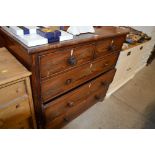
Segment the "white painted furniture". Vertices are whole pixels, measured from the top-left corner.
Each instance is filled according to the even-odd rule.
[[[120,55],[117,62],[116,67],[117,70],[113,81],[110,86],[107,93],[106,97],[110,96],[110,95],[118,89],[135,76],[135,74],[145,66],[153,48],[154,44],[152,41],[147,41],[147,42],[130,47],[128,49],[121,51]]]

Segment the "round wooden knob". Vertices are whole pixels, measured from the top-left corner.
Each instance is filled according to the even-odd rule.
[[[109,51],[114,52],[116,48],[115,45],[110,45],[108,49]]]
[[[16,108],[19,108],[21,106],[18,104],[17,103]]]
[[[70,107],[73,107],[74,106],[74,102],[70,101],[66,104]]]
[[[95,95],[95,99],[100,100],[101,100],[101,97],[99,95]]]
[[[66,116],[64,119],[65,122],[69,122],[69,120]]]
[[[101,85],[105,86],[103,87],[108,87],[108,85],[109,85],[107,81],[101,81]]]
[[[72,79],[67,79],[66,82],[67,85],[71,83],[72,81]]]
[[[70,56],[68,59],[68,64],[74,66],[72,65],[76,65],[77,61],[75,56]]]

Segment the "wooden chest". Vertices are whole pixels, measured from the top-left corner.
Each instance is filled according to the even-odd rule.
[[[16,59],[8,50],[4,48],[0,48],[0,128],[36,128],[36,124],[34,115],[34,111],[32,97],[30,84],[29,77],[32,74],[24,68]]]
[[[30,48],[22,44],[22,43],[2,29],[0,29],[0,34],[4,44],[32,73],[31,81],[32,85],[32,89],[33,95],[38,128],[60,128],[67,123],[91,106],[104,98],[109,85],[112,81],[115,73],[115,65],[117,61],[122,45],[128,32],[128,30],[115,27],[104,27],[95,29],[95,34],[84,34],[75,37],[71,40],[39,46],[33,47]]]

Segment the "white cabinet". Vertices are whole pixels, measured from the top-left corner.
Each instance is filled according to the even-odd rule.
[[[145,66],[148,59],[150,55],[154,45],[153,46],[153,42],[149,41],[147,42],[146,42],[128,49],[120,52],[120,55],[117,62],[116,67],[117,70],[113,81],[111,84],[107,93],[107,96],[109,96],[115,91],[118,89],[128,81],[133,78],[135,74]]]

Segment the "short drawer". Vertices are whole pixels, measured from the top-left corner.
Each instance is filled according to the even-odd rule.
[[[107,56],[102,59],[100,59],[91,63],[86,64],[68,71],[55,77],[42,82],[41,87],[42,98],[43,102],[45,102],[63,93],[84,83],[93,78],[114,67],[117,60],[118,56],[119,53],[114,53],[112,54]]]
[[[9,102],[19,97],[27,94],[25,86],[25,81],[20,81],[20,82],[9,85],[1,86],[0,89],[0,107],[7,103],[8,102]]]
[[[94,46],[90,44],[86,45],[80,46],[78,46],[70,48],[65,48],[57,50],[51,53],[40,56],[40,70],[41,78],[45,78],[53,75],[59,72],[61,72],[68,69],[72,68],[72,67],[81,65],[86,63],[92,60],[93,58]]]
[[[120,51],[122,47],[123,43],[125,40],[125,36],[121,36],[117,37],[111,38],[106,39],[96,42],[95,55],[94,53],[95,57],[94,55],[95,58],[101,57],[105,55],[109,54],[116,51]]]
[[[9,104],[5,105],[3,105],[0,109],[0,128],[4,128],[5,127],[10,125],[8,124],[15,124],[20,121],[25,119],[31,116],[29,104],[28,96],[24,96],[20,98],[19,98],[12,103],[10,102]]]
[[[115,73],[115,70],[112,70],[108,72],[91,81],[86,84],[59,98],[45,105],[45,116],[46,124],[50,125],[53,128],[58,127],[57,124],[61,125],[65,123],[66,123],[67,119],[69,121],[72,117],[86,108],[86,109],[91,105],[103,99],[108,88],[108,87],[112,80]],[[72,116],[69,116],[68,117],[68,113],[70,115],[70,112]]]

